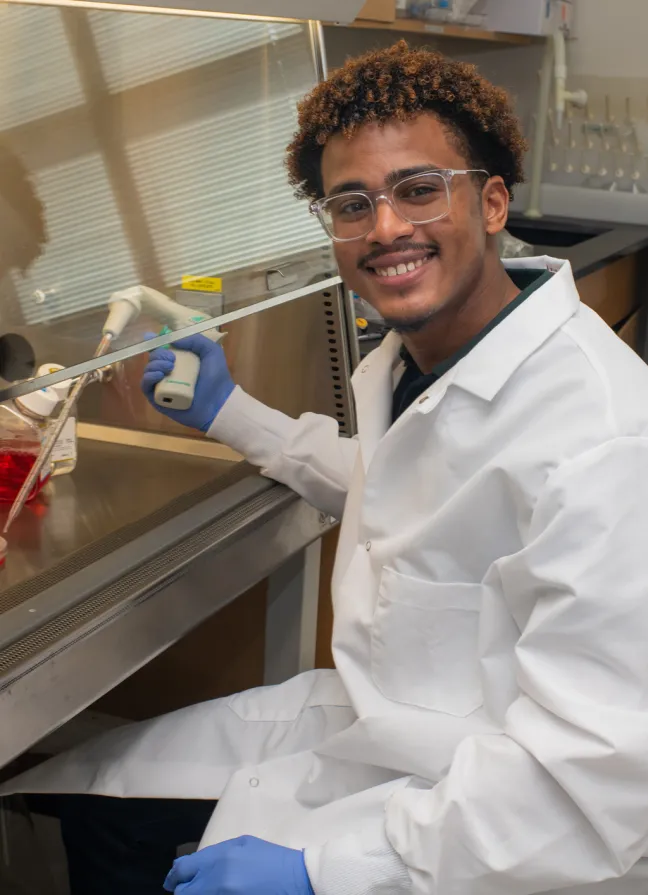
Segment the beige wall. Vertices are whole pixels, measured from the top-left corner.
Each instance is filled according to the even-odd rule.
[[[626,98],[631,99],[631,113],[634,118],[646,120],[648,116],[648,47],[645,42],[648,31],[648,0],[578,0],[576,40],[570,43],[568,60],[572,86],[585,88],[590,96],[590,109],[598,120],[604,116],[606,95],[610,97],[612,114],[618,122],[626,118]]]
[[[577,0],[577,39],[570,47],[571,64],[573,72],[580,75],[619,78],[648,78],[648,48],[646,42],[646,35],[648,31],[648,0]]]

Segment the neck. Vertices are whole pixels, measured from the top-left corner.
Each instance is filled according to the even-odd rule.
[[[454,302],[438,311],[422,329],[416,332],[402,334],[402,341],[422,373],[430,373],[436,365],[450,357],[479,333],[507,305],[518,295],[519,291],[498,259],[492,270],[487,271],[469,297],[459,302]]]

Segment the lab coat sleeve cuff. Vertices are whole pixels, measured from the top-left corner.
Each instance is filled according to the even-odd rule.
[[[284,414],[265,405],[248,394],[237,385],[214,420],[207,433],[208,437],[221,442],[244,456],[254,465],[262,467],[269,465],[274,457],[281,452],[283,446],[299,422]]]
[[[391,845],[385,833],[383,819],[378,830],[374,826],[361,832],[330,841],[322,846],[306,848],[304,854],[307,870],[315,895],[410,895],[413,889],[411,878],[401,858]]]

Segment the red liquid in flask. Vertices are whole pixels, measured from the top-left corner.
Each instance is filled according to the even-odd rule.
[[[19,492],[22,485],[29,473],[36,459],[34,455],[28,452],[0,450],[0,502],[13,502]],[[42,478],[36,483],[27,500],[32,500],[45,484],[48,477]]]

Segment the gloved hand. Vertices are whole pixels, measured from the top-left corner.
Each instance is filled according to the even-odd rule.
[[[220,343],[215,343],[200,333],[178,341],[173,344],[174,348],[195,353],[200,358],[200,370],[195,389],[192,405],[186,410],[180,411],[166,408],[157,404],[154,399],[154,390],[158,383],[173,370],[175,357],[169,349],[162,348],[152,351],[141,381],[142,391],[155,409],[173,420],[186,426],[206,432],[229,397],[235,386],[228,369],[223,349]]]
[[[177,895],[259,895],[314,895],[306,869],[302,851],[291,849],[249,836],[244,836],[217,844],[176,860],[164,883],[164,889]]]

